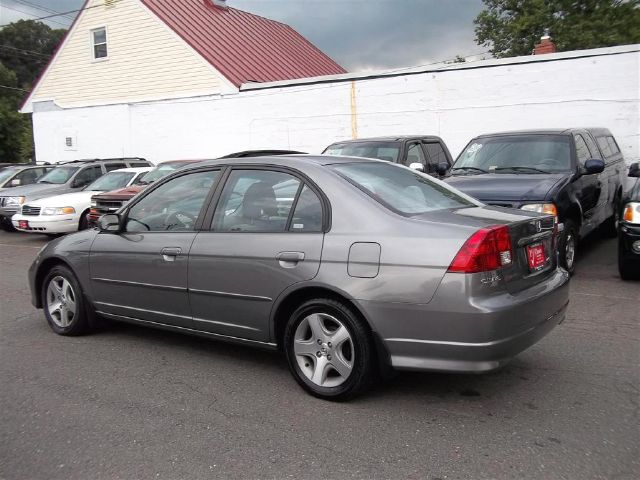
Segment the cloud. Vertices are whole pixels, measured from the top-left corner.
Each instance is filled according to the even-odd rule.
[[[230,6],[244,10],[289,24],[318,47],[350,71],[375,70],[426,64],[452,58],[458,55],[465,56],[482,52],[486,49],[475,44],[473,20],[483,7],[482,0],[227,0]],[[14,0],[3,0],[3,4],[15,10],[2,7],[2,24],[16,19],[48,15],[45,11],[35,9]],[[27,3],[37,4],[44,8],[62,12],[81,8],[83,0],[28,0]],[[55,17],[54,21],[68,25],[70,21],[63,17]],[[19,13],[15,9],[29,12],[31,16]],[[53,28],[61,28],[58,23],[49,23]]]

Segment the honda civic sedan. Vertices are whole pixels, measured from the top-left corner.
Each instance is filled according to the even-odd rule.
[[[42,310],[52,330],[61,335],[77,335],[92,329],[100,317],[283,351],[296,381],[313,396],[341,401],[363,392],[382,371],[401,370],[460,372],[485,372],[498,368],[543,337],[566,317],[569,276],[557,263],[557,230],[554,216],[487,206],[438,180],[394,163],[360,158],[293,155],[281,157],[212,160],[180,170],[147,189],[116,213],[102,216],[97,228],[52,241],[39,254],[28,272],[34,305]]]

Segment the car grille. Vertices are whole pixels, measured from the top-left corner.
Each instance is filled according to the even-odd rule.
[[[22,215],[29,216],[36,216],[40,215],[41,207],[38,207],[26,205],[22,207],[22,212],[21,210]]]
[[[101,214],[114,212],[123,206],[123,201],[118,200],[114,201],[104,201],[98,200],[95,209]]]

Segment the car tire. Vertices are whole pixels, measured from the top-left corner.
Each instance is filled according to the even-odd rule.
[[[619,273],[621,278],[626,281],[633,280],[640,280],[640,262],[635,262],[631,260],[624,258],[623,251],[623,242],[620,238],[618,246],[618,267]]]
[[[68,336],[76,336],[86,333],[89,329],[89,316],[87,312],[87,305],[80,285],[75,275],[69,268],[62,265],[53,267],[46,275],[41,288],[41,298],[46,320],[53,331],[59,335]]]
[[[81,219],[80,217],[78,229],[80,231],[88,229],[89,227],[87,216],[89,212],[88,210],[81,214]]]
[[[616,238],[617,236],[618,224],[620,212],[619,199],[616,197],[614,204],[614,214],[605,221],[602,225],[602,231],[604,236],[608,238]]]
[[[10,218],[2,217],[2,219],[0,219],[0,228],[5,231],[8,232],[16,232],[17,230],[13,225]]]
[[[376,363],[371,333],[366,324],[343,302],[325,298],[319,298],[305,302],[294,311],[287,324],[284,337],[284,349],[290,369],[295,379],[306,391],[315,396],[326,400],[339,401],[350,399],[364,392],[372,383]]]
[[[572,275],[575,273],[575,263],[578,241],[578,236],[576,224],[571,220],[567,220],[564,225],[564,229],[558,247],[560,265]]]

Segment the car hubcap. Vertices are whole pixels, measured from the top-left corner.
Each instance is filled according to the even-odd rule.
[[[571,269],[574,263],[575,251],[575,242],[573,234],[569,233],[567,237],[565,251],[566,249],[565,255],[567,269]]]
[[[352,338],[344,324],[330,314],[316,313],[305,317],[297,327],[294,337],[294,353],[299,367],[303,374],[316,385],[323,387],[337,387],[346,381],[353,369],[354,351]]]
[[[68,327],[72,322],[75,316],[76,310],[76,297],[73,289],[70,283],[63,276],[55,276],[49,283],[46,294],[47,308],[51,318],[56,325],[62,328]]]

